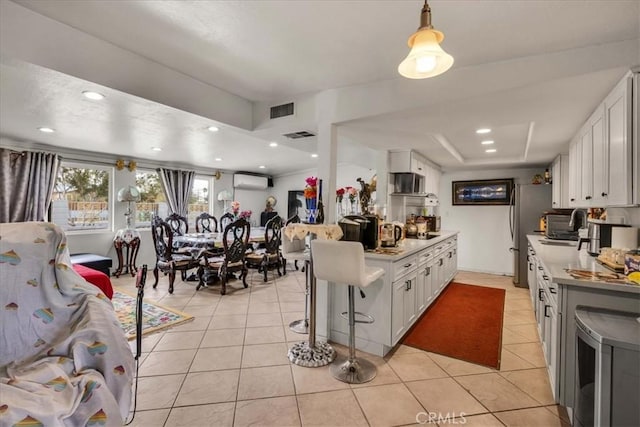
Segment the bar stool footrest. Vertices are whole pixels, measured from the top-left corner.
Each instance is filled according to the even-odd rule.
[[[355,312],[355,315],[358,315],[363,317],[367,319],[365,320],[359,319],[355,319],[355,323],[361,323],[370,324],[375,322],[375,318],[369,315],[359,312]],[[339,315],[344,319],[349,321],[348,314],[349,312],[343,312]]]

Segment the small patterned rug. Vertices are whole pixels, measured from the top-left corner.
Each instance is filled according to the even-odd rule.
[[[189,321],[193,320],[194,316],[181,312],[177,310],[148,302],[143,300],[143,336],[164,329]],[[136,297],[128,294],[121,290],[114,288],[114,292],[112,302],[118,318],[128,340],[133,340],[136,336]]]

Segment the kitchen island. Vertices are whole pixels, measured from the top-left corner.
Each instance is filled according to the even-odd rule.
[[[356,345],[357,349],[380,356],[386,355],[398,342],[453,278],[457,270],[457,231],[442,231],[438,233],[431,233],[431,238],[427,240],[405,239],[399,247],[383,249],[373,252],[365,252],[365,264],[385,269],[384,275],[364,290],[365,297],[361,298],[356,292],[355,310],[374,317],[376,322],[370,324],[360,323],[356,325]],[[340,314],[347,311],[347,289],[343,286],[335,286],[330,284],[327,289],[327,297],[324,304],[319,300],[317,310],[326,321],[328,340],[348,345],[348,323]]]
[[[552,390],[556,401],[571,410],[574,403],[574,387],[576,350],[576,330],[575,313],[578,306],[594,307],[640,314],[640,285],[617,283],[605,279],[612,272],[601,265],[584,250],[578,251],[576,246],[563,246],[559,243],[548,242],[542,236],[530,235],[528,253],[529,264],[528,281]],[[594,280],[583,280],[572,277],[567,271],[571,269],[599,273],[599,277]]]

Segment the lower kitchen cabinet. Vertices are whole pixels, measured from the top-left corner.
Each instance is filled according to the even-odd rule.
[[[361,323],[356,326],[356,347],[360,350],[381,356],[389,352],[401,339],[426,310],[455,275],[457,270],[457,233],[447,233],[444,238],[421,242],[423,248],[399,259],[364,255],[367,265],[383,268],[386,274],[365,289],[364,299],[356,292],[355,310],[374,317],[375,321],[371,324]],[[341,285],[331,287],[328,306],[329,328],[329,339],[342,344],[348,344],[348,323],[340,314],[347,311],[346,288]]]

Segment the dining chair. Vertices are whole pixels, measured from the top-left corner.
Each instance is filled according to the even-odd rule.
[[[169,274],[169,293],[173,293],[175,277],[175,271],[181,271],[184,275],[188,269],[197,267],[197,262],[191,252],[176,250],[173,245],[174,232],[170,225],[158,217],[154,217],[151,224],[152,235],[156,257],[156,264],[153,271],[155,280],[152,288],[156,288],[158,283],[158,272],[161,271],[165,274]]]
[[[189,228],[187,219],[183,216],[176,213],[173,213],[166,217],[164,221],[169,224],[172,230],[175,235],[183,235],[188,233]]]
[[[198,290],[205,285],[205,271],[210,271],[216,274],[221,280],[222,284],[220,294],[225,296],[227,282],[230,275],[235,272],[240,272],[242,281],[245,288],[247,288],[246,276],[248,272],[245,262],[245,257],[249,243],[250,229],[250,224],[246,219],[240,218],[225,227],[222,240],[224,251],[222,255],[217,254],[209,251],[203,251],[200,257],[198,272],[198,276],[199,282],[196,288]]]
[[[234,215],[229,212],[227,212],[221,216],[219,222],[220,230],[224,231],[229,224],[235,221],[235,219]]]
[[[285,223],[285,227],[292,223],[300,223],[301,221],[300,216],[299,218],[298,214],[294,214],[294,215],[287,219]],[[298,269],[298,263],[297,265],[298,260],[294,258],[294,266],[297,271]],[[284,262],[284,274],[286,274],[286,257],[283,262]],[[302,272],[306,271],[305,270],[305,267],[303,265]]]
[[[203,233],[205,232],[212,233],[218,232],[218,223],[217,219],[213,216],[206,212],[202,212],[196,219],[195,221],[196,233]]]
[[[269,269],[275,267],[279,276],[282,276],[280,268],[283,263],[282,255],[280,250],[282,227],[282,220],[279,216],[275,216],[266,223],[265,230],[263,247],[247,254],[246,259],[247,268],[257,268],[259,273],[263,273],[264,278],[264,282],[267,282],[267,273]]]

